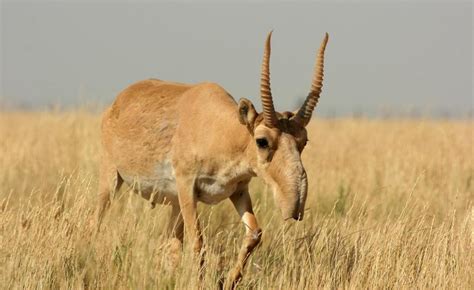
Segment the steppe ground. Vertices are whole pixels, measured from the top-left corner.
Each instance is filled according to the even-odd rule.
[[[252,182],[251,189],[257,217],[263,230],[263,241],[250,260],[240,287],[246,289],[386,288],[473,289],[474,197],[473,133],[474,127],[472,120],[460,121],[424,120],[373,120],[358,119],[315,119],[309,126],[309,142],[302,157],[309,176],[309,195],[305,221],[284,223],[269,191],[258,179]],[[98,114],[78,110],[69,112],[0,112],[0,289],[197,289],[197,277],[190,252],[186,250],[179,266],[173,272],[169,264],[166,229],[170,208],[158,206],[151,210],[148,202],[125,188],[116,198],[99,234],[94,235],[91,224],[95,209],[100,141]],[[229,201],[211,207],[200,204],[201,222],[204,227],[207,252],[205,277],[202,285],[204,289],[215,289],[235,260],[243,234],[243,228]]]

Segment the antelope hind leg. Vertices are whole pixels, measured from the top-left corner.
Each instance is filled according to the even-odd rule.
[[[109,161],[104,158],[101,162],[99,182],[98,198],[98,202],[96,212],[96,231],[99,232],[102,220],[106,211],[109,207],[111,202],[111,194],[114,195],[120,188],[123,183],[123,180],[116,169]]]

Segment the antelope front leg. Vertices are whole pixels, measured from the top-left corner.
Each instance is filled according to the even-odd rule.
[[[177,182],[178,188],[178,194],[179,204],[184,222],[185,237],[190,244],[191,242],[194,253],[199,257],[199,264],[200,278],[202,278],[202,270],[204,262],[203,240],[201,232],[197,215],[197,199],[193,187],[194,187],[192,182],[187,183],[183,183]]]
[[[242,272],[244,268],[248,258],[256,246],[260,243],[262,232],[257,223],[252,207],[250,196],[248,192],[247,186],[242,192],[238,192],[230,197],[231,201],[238,212],[245,227],[246,233],[242,246],[239,252],[238,259],[236,264],[230,273],[229,276],[226,288],[234,289],[237,284],[240,280],[242,276]]]

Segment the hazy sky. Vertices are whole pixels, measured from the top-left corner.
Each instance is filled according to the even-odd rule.
[[[121,89],[138,80],[152,78],[194,83],[204,81],[212,81],[220,84],[236,98],[249,97],[259,106],[259,75],[265,37],[269,30],[274,29],[271,64],[272,87],[277,109],[292,110],[307,93],[310,85],[315,53],[326,30],[330,35],[326,56],[326,77],[321,100],[316,112],[322,115],[343,115],[354,111],[371,114],[387,109],[404,112],[412,109],[437,113],[466,114],[473,107],[473,38],[472,5],[471,1],[421,2],[290,2],[192,3],[121,2],[51,1],[3,1],[1,8],[1,70],[0,101],[10,105],[42,106],[53,103],[68,105],[86,102],[109,103]]]

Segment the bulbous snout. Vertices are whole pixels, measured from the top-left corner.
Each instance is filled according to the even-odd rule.
[[[291,192],[286,193],[287,198],[286,203],[280,203],[284,220],[293,219],[299,221],[303,220],[304,216],[304,211],[307,194],[308,182],[306,173],[304,167],[299,175],[294,187],[292,188]]]

